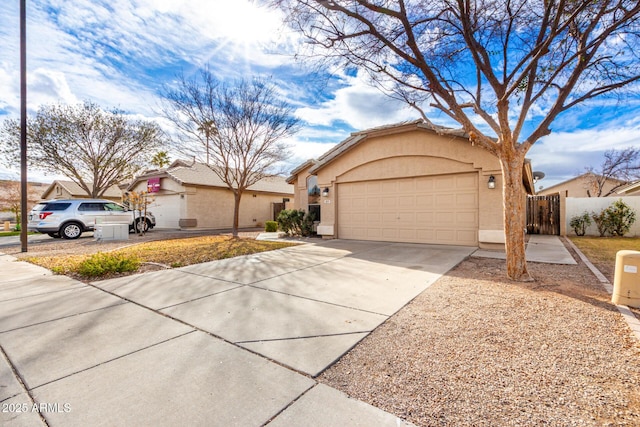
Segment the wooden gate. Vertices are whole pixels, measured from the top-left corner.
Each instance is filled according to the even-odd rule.
[[[545,196],[528,196],[527,201],[527,233],[531,234],[560,235],[560,198],[559,194]]]
[[[284,202],[282,203],[272,203],[273,209],[273,215],[272,220],[275,221],[276,221],[280,212],[285,209],[285,204]]]

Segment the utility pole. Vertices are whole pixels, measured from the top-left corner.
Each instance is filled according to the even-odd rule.
[[[27,238],[27,222],[28,224],[27,211],[28,192],[27,183],[27,90],[26,67],[26,0],[20,0],[20,80],[21,86],[20,90],[21,108],[21,127],[20,150],[21,176],[21,220],[20,224],[21,228],[20,238],[21,242],[21,251],[26,253],[28,249]]]

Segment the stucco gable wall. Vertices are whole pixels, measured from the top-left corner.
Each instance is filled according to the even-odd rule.
[[[234,199],[233,193],[227,189],[204,187],[186,186],[186,217],[197,219],[197,227],[217,229],[231,228],[233,223]],[[247,227],[264,226],[265,221],[272,219],[272,203],[281,203],[283,198],[291,198],[290,194],[261,193],[247,191],[242,196],[239,215],[239,228]]]
[[[308,198],[307,179],[309,176],[309,169],[313,166],[312,165],[298,172],[295,182],[293,183],[294,187],[294,197],[293,204],[287,207],[289,208],[298,209],[302,209],[306,211],[308,207]]]
[[[479,230],[503,236],[502,194],[501,189],[502,181],[499,160],[487,151],[471,145],[468,141],[459,138],[439,136],[427,131],[414,130],[409,132],[377,136],[364,141],[319,170],[317,174],[320,188],[329,187],[330,195],[322,201],[322,225],[334,226],[337,215],[336,202],[338,188],[336,184],[355,181],[470,172],[478,173],[479,177]],[[496,189],[488,189],[486,183],[490,175],[494,175],[496,180]],[[298,177],[298,186],[306,185],[305,179],[308,173],[301,173]]]
[[[536,193],[539,195],[549,195],[557,193],[561,194],[564,197],[589,197],[587,190],[589,188],[587,178],[580,176],[575,178],[548,188],[549,189],[544,188]],[[613,188],[619,184],[617,181],[607,180],[603,188],[602,195],[606,194]],[[619,195],[615,192],[608,197],[619,197]],[[593,189],[591,192],[591,197],[596,197]]]
[[[490,169],[499,171],[500,167],[498,159],[483,149],[473,146],[466,140],[458,138],[441,136],[428,131],[414,130],[407,132],[370,137],[336,159],[318,172],[319,181],[324,182],[319,178],[324,175],[337,177],[354,168],[377,160],[398,157],[430,157],[448,159],[463,163],[468,163],[477,169]]]
[[[336,178],[336,182],[340,183],[345,182],[350,182],[374,179],[383,179],[418,176],[446,174],[453,173],[472,172],[477,170],[469,163],[463,163],[449,159],[424,156],[400,156],[376,160],[372,162],[361,165],[348,171]]]

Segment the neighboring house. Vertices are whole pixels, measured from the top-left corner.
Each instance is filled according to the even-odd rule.
[[[636,181],[622,187],[616,191],[616,196],[640,196],[640,181]]]
[[[13,222],[17,219],[13,212],[16,207],[20,211],[21,195],[21,181],[0,180],[0,222],[9,221]],[[27,200],[27,210],[30,210],[40,199],[40,195],[44,189],[48,184],[28,182],[27,187],[27,191],[28,195]]]
[[[82,187],[73,181],[59,180],[55,180],[45,190],[41,197],[43,200],[58,199],[92,198]],[[114,185],[107,189],[107,191],[100,198],[118,202],[122,202],[122,192],[117,185]]]
[[[320,222],[317,228],[318,234],[328,238],[458,245],[492,247],[505,241],[503,222],[502,177],[499,160],[487,151],[471,144],[463,132],[452,133],[452,129],[434,128],[419,120],[410,122],[380,127],[355,133],[316,160],[310,160],[293,170],[287,181],[296,186],[295,207],[315,212]],[[524,169],[525,192],[531,194],[533,190],[533,177],[530,164],[527,160]]]
[[[155,216],[158,228],[188,228],[221,229],[231,228],[233,224],[234,198],[233,194],[216,174],[205,164],[178,160],[165,169],[148,171],[135,179],[128,187],[127,191],[144,192],[149,191],[150,204],[149,208]],[[287,183],[283,177],[274,176],[265,178],[248,188],[242,195],[239,216],[239,228],[263,226],[266,221],[275,219],[276,212],[284,207],[284,203],[293,199],[293,186]]]
[[[538,195],[550,195],[558,193],[563,197],[595,197],[595,190],[592,184],[593,181],[591,173],[588,172],[547,188],[543,188],[536,193]],[[624,186],[625,182],[614,178],[607,178],[602,190],[602,194],[604,195],[608,193],[613,189]],[[618,196],[615,191],[608,197],[613,197]]]

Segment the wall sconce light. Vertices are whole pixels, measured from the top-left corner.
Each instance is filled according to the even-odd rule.
[[[326,187],[322,190],[322,193],[321,193],[323,197],[327,197],[329,194],[329,189],[330,188]]]
[[[489,189],[495,189],[496,186],[495,177],[492,175],[491,174],[487,183]]]

